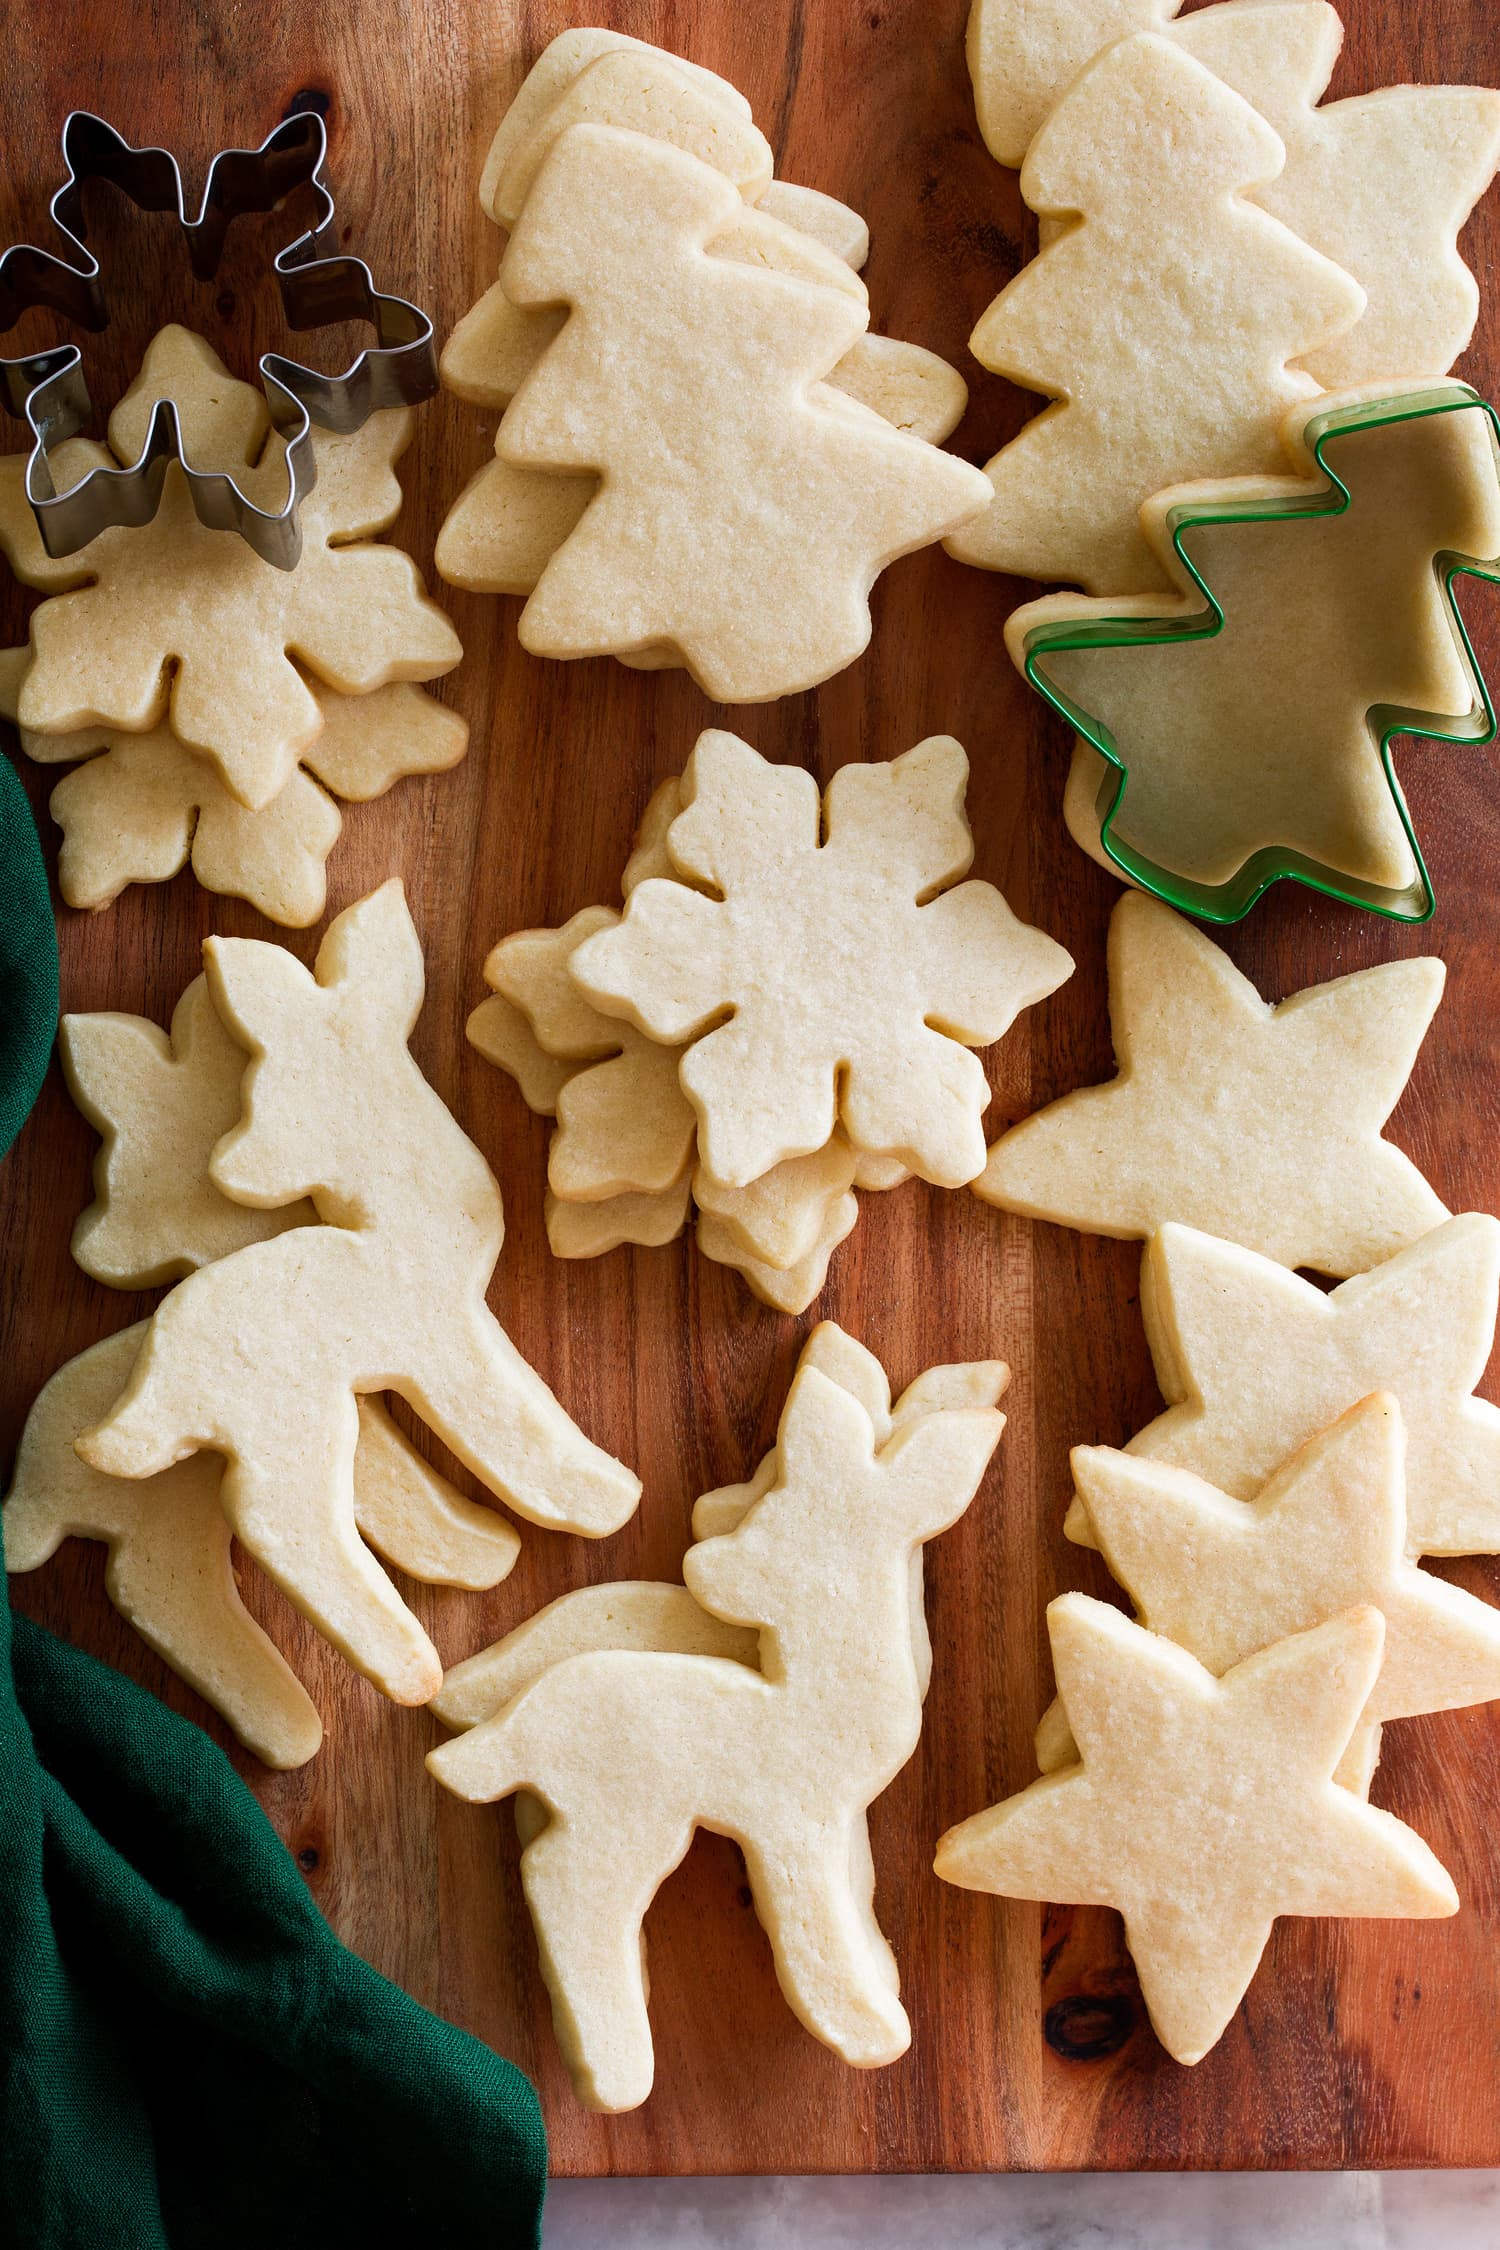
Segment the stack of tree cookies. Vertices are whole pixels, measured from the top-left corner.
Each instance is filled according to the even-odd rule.
[[[464,399],[502,413],[494,454],[453,505],[436,546],[438,574],[456,586],[527,596],[518,631],[523,647],[548,657],[614,654],[638,666],[684,664],[719,702],[762,701],[811,687],[854,660],[868,642],[870,584],[889,562],[956,529],[991,497],[983,475],[938,449],[966,407],[963,380],[931,352],[869,332],[869,301],[857,272],[869,248],[863,220],[828,196],[773,178],[772,152],[740,92],[714,74],[611,31],[563,32],[540,56],[495,135],[481,179],[482,207],[510,236],[498,279],[454,331],[441,360],[445,382]]]
[[[1201,912],[1245,912],[1259,867],[1410,917],[1425,877],[1370,716],[1389,706],[1438,715],[1431,732],[1465,739],[1478,691],[1445,596],[1445,563],[1500,554],[1496,441],[1484,411],[1433,413],[1434,394],[1473,333],[1480,292],[1457,247],[1461,229],[1500,165],[1500,91],[1464,85],[1384,87],[1320,106],[1344,33],[1327,0],[1226,0],[1177,17],[1178,0],[974,0],[968,51],[980,130],[1038,218],[1039,251],[989,305],[970,338],[980,363],[1050,402],[986,463],[991,503],[945,542],[962,562],[1083,591],[1030,601],[1010,617],[1006,645],[1023,670],[1045,634],[1069,635],[1042,685],[1079,732],[1063,810],[1071,835],[1093,858]],[[1449,385],[1448,407],[1479,402]]]

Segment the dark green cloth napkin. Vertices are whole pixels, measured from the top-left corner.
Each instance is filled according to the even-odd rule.
[[[521,2073],[479,2042],[426,2012],[337,1942],[256,1801],[209,1738],[124,1677],[11,1612],[0,1594],[0,2247],[17,2250],[440,2250],[538,2243],[547,2151],[537,2097]],[[56,948],[37,839],[13,773],[0,758],[0,877],[7,903],[0,959],[0,1123],[12,1138],[38,1086],[56,1018]]]
[[[12,765],[0,755],[0,1156],[10,1147],[32,1107],[46,1071],[58,1019],[58,962],[56,937],[41,850],[26,795]]]

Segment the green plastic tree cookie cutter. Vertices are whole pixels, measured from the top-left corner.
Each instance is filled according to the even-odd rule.
[[[1406,735],[1452,744],[1484,745],[1496,736],[1496,712],[1452,588],[1460,574],[1500,584],[1500,561],[1442,549],[1432,560],[1473,700],[1469,712],[1457,719],[1390,704],[1372,704],[1365,716],[1417,870],[1409,885],[1394,888],[1343,873],[1285,845],[1266,845],[1252,852],[1233,875],[1220,883],[1203,882],[1163,866],[1111,833],[1129,785],[1129,769],[1107,725],[1046,676],[1046,659],[1057,652],[1211,640],[1224,628],[1224,612],[1183,546],[1185,534],[1198,526],[1314,518],[1341,514],[1351,505],[1350,489],[1324,460],[1324,446],[1335,436],[1449,413],[1477,411],[1487,417],[1492,455],[1500,477],[1500,421],[1493,406],[1466,385],[1449,382],[1388,397],[1340,405],[1306,422],[1303,439],[1326,485],[1284,500],[1258,499],[1235,508],[1219,502],[1176,507],[1165,517],[1175,555],[1208,606],[1192,616],[1155,619],[1128,616],[1037,625],[1022,645],[1026,679],[1107,763],[1097,802],[1101,844],[1110,861],[1139,886],[1189,914],[1220,925],[1240,921],[1273,883],[1287,877],[1328,896],[1400,922],[1423,923],[1435,912],[1434,893],[1392,761],[1392,741]]]

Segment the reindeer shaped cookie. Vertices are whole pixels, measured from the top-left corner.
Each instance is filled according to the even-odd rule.
[[[5,1568],[12,1576],[39,1568],[72,1536],[105,1542],[105,1589],[112,1604],[150,1647],[218,1711],[248,1750],[272,1767],[293,1767],[314,1756],[322,1742],[322,1720],[294,1672],[245,1606],[233,1568],[231,1528],[219,1501],[223,1463],[211,1452],[195,1453],[155,1476],[135,1481],[99,1474],[78,1458],[74,1440],[111,1408],[127,1384],[150,1323],[144,1321],[100,1341],[61,1366],[37,1395],[25,1423],[3,1508]],[[460,1495],[410,1444],[377,1397],[361,1396],[354,1473],[354,1515],[363,1540],[409,1576],[449,1586],[487,1590],[511,1570],[521,1543],[505,1517]]]
[[[352,1472],[360,1393],[395,1389],[490,1489],[531,1520],[596,1537],[618,1528],[637,1504],[639,1480],[584,1438],[486,1309],[485,1292],[504,1235],[500,1192],[487,1164],[420,1073],[406,1046],[424,994],[423,958],[399,882],[392,881],[336,918],[321,945],[314,977],[285,949],[258,941],[209,939],[205,959],[216,1008],[254,1057],[246,1079],[246,1119],[218,1145],[211,1174],[236,1201],[271,1208],[309,1194],[323,1223],[251,1245],[187,1277],[159,1306],[124,1393],[101,1423],[76,1441],[82,1460],[109,1475],[143,1479],[205,1447],[227,1456],[221,1503],[244,1547],[355,1664],[396,1701],[424,1702],[440,1684],[441,1668],[428,1638],[358,1536]]]
[[[547,1670],[491,1717],[429,1755],[430,1770],[461,1797],[486,1802],[526,1789],[551,1816],[525,1849],[521,1865],[560,2042],[581,2100],[598,2110],[623,2111],[646,2099],[654,2073],[640,1930],[650,1902],[701,1826],[739,1841],[785,1996],[806,2028],[854,2065],[874,2068],[905,2052],[911,2031],[894,1989],[891,1956],[870,1914],[863,1814],[915,1750],[922,1712],[912,1624],[913,1552],[965,1512],[1004,1425],[992,1407],[934,1411],[903,1421],[881,1449],[865,1406],[810,1365],[796,1376],[779,1431],[777,1477],[730,1533],[702,1540],[685,1558],[684,1578],[695,1600],[723,1622],[760,1628],[760,1672],[725,1656],[613,1650],[573,1656]]]

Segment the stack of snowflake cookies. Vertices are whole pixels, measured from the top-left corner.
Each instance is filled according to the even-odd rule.
[[[547,1233],[557,1255],[591,1256],[625,1242],[660,1244],[678,1234],[696,1204],[698,1245],[709,1258],[738,1268],[758,1295],[782,1311],[801,1312],[822,1289],[830,1255],[857,1222],[857,1189],[888,1189],[912,1174],[952,1188],[978,1177],[986,1161],[981,1121],[990,1093],[974,1049],[1002,1038],[1018,1014],[1062,984],[1073,962],[1056,942],[1017,920],[993,885],[961,879],[974,848],[964,808],[968,760],[952,738],[933,737],[891,762],[844,766],[823,795],[806,771],[769,763],[736,736],[713,730],[701,736],[683,776],[657,791],[622,882],[626,911],[588,907],[558,930],[521,931],[494,947],[484,971],[495,992],[469,1019],[470,1040],[516,1079],[529,1106],[559,1119],[548,1162]]]
[[[1452,1217],[1413,1163],[1382,1136],[1443,990],[1443,964],[1416,958],[1369,968],[1269,1006],[1212,941],[1157,901],[1128,893],[1115,908],[1110,937],[1111,1010],[1119,1076],[1066,1096],[1001,1136],[976,1191],[1006,1210],[1146,1242],[1140,1302],[1165,1411],[1121,1449],[1076,1447],[1068,1536],[1101,1551],[1138,1620],[1076,1594],[1047,1611],[1059,1695],[1036,1732],[1041,1781],[946,1835],[936,1861],[945,1880],[1009,1896],[1117,1905],[1157,2033],[1179,2061],[1195,2062],[1213,2045],[1244,1995],[1277,1914],[1451,1914],[1459,1902],[1448,1877],[1410,1831],[1366,1802],[1386,1722],[1500,1697],[1500,1611],[1417,1567],[1421,1557],[1500,1552],[1500,1410],[1471,1395],[1491,1354],[1500,1292],[1500,1222],[1479,1213]],[[1294,1268],[1346,1278],[1328,1295]]]
[[[395,464],[412,436],[409,409],[380,410],[349,436],[313,429],[316,483],[300,507],[301,557],[291,571],[268,564],[243,539],[200,525],[180,465],[170,463],[158,511],[147,524],[109,528],[73,555],[48,557],[25,493],[26,455],[0,459],[0,546],[17,577],[44,597],[31,616],[29,647],[0,655],[0,713],[19,723],[23,748],[34,760],[73,767],[52,793],[51,810],[63,832],[58,881],[67,904],[102,909],[129,883],[166,881],[188,861],[204,887],[241,896],[283,926],[312,924],[325,910],[325,863],[342,826],[337,800],[378,797],[402,776],[451,768],[467,747],[466,723],[416,685],[452,670],[462,652],[452,624],[428,598],[411,559],[380,539],[402,505]],[[159,332],[109,421],[107,446],[76,438],[54,451],[59,486],[138,457],[156,402],[171,399],[194,467],[225,470],[262,506],[276,506],[286,491],[285,449],[260,391],[231,377],[204,340],[177,326]]]
[[[869,301],[857,273],[869,246],[863,220],[828,196],[773,178],[772,152],[739,92],[714,74],[608,30],[563,32],[535,63],[493,140],[480,184],[483,208],[510,236],[498,280],[454,331],[442,357],[444,381],[464,399],[502,413],[494,455],[454,503],[436,545],[439,575],[457,586],[526,596],[519,638],[534,654],[562,658],[612,653],[637,666],[684,665],[719,702],[758,702],[809,688],[853,661],[869,641],[869,588],[888,563],[957,529],[991,498],[982,473],[938,449],[965,411],[964,382],[931,352],[869,332]]]
[[[441,1686],[442,1669],[427,1633],[376,1560],[376,1551],[413,1578],[478,1589],[495,1585],[513,1566],[520,1542],[504,1518],[454,1491],[399,1429],[378,1394],[396,1392],[494,1496],[534,1523],[600,1538],[634,1513],[640,1482],[586,1439],[508,1340],[484,1302],[504,1232],[499,1191],[486,1162],[415,1065],[406,1045],[424,997],[424,962],[399,881],[389,882],[331,922],[311,973],[284,947],[257,940],[207,940],[204,971],[181,996],[168,1034],[144,1019],[112,1013],[64,1017],[61,1052],[73,1096],[101,1134],[93,1203],[74,1229],[73,1253],[86,1273],[116,1289],[176,1282],[149,1318],[85,1351],[54,1374],[29,1414],[4,1512],[8,1570],[37,1568],[69,1534],[104,1540],[110,1552],[105,1585],[120,1611],[270,1765],[298,1765],[317,1750],[322,1727],[309,1695],[241,1603],[230,1559],[231,1534],[336,1649],[393,1701],[422,1704]]]

